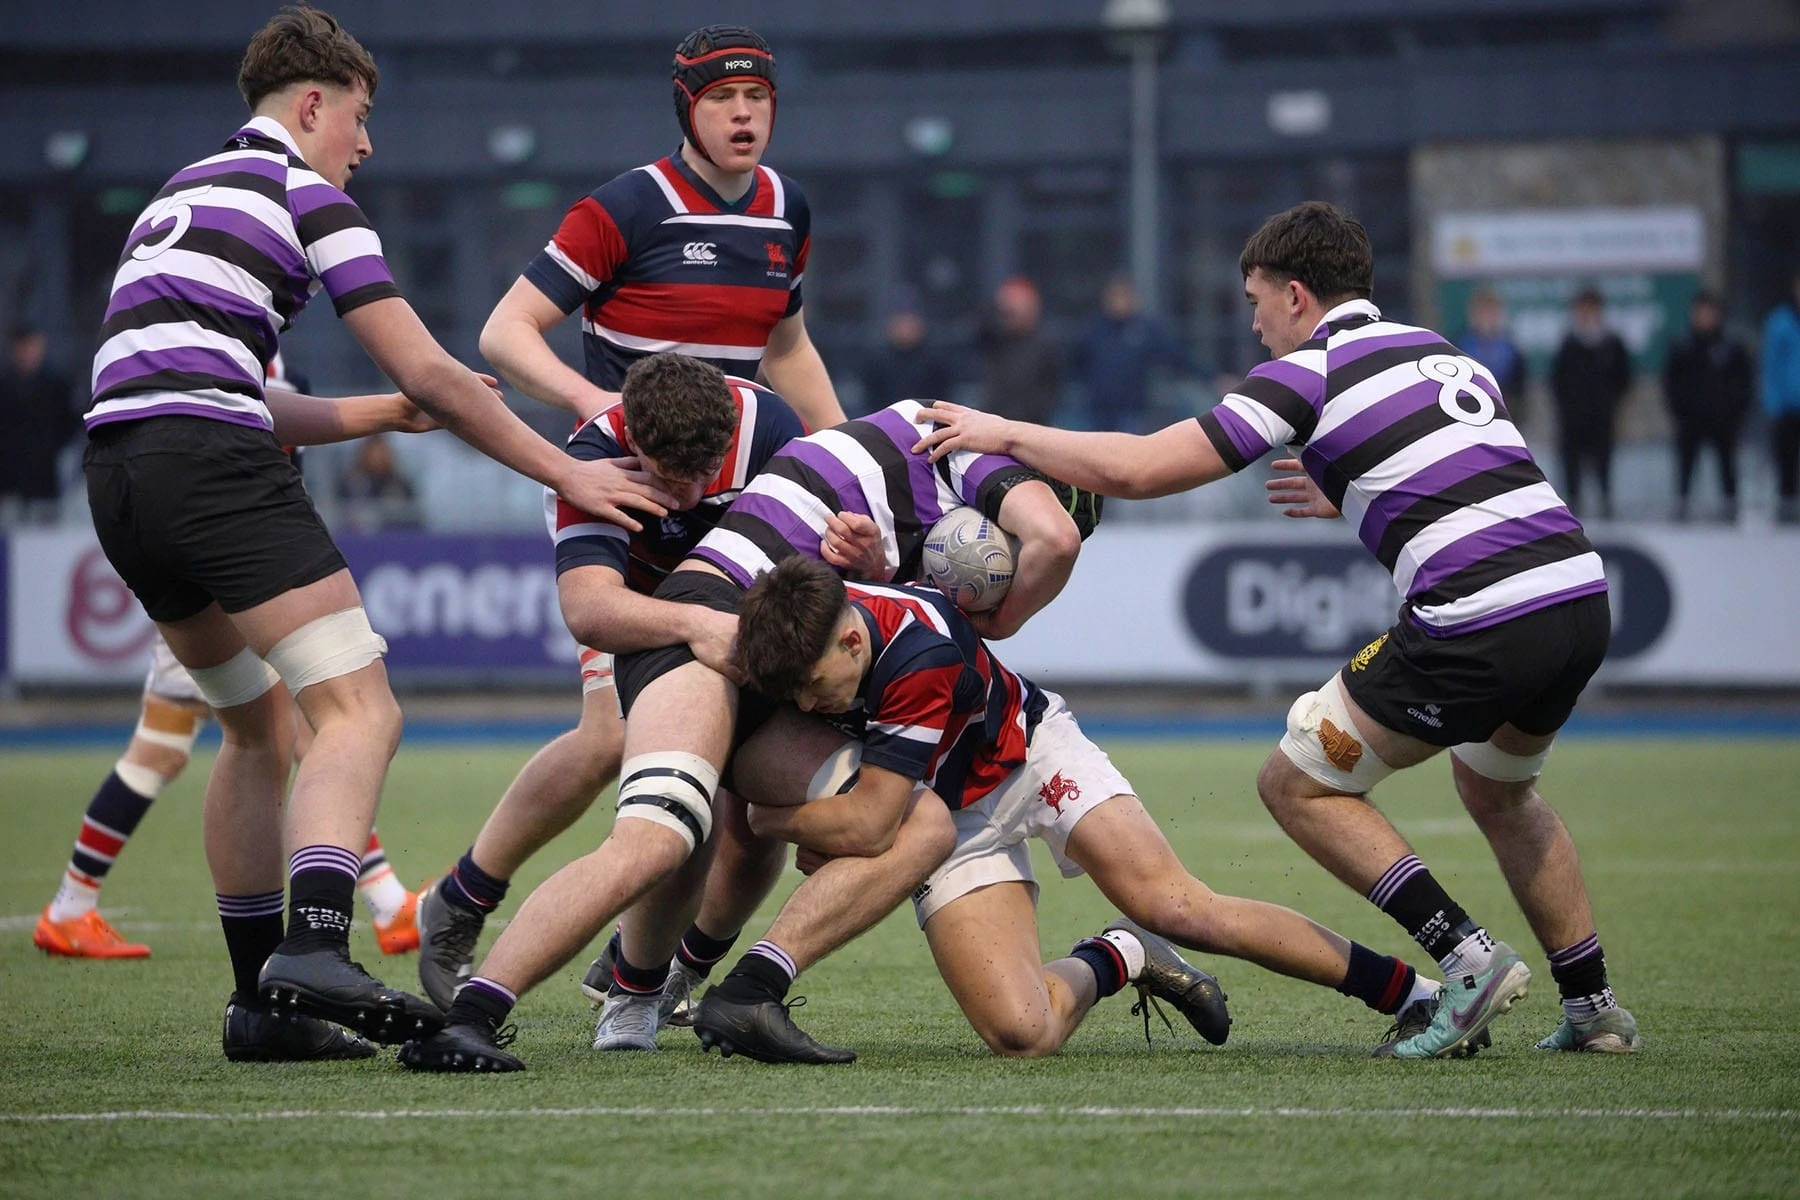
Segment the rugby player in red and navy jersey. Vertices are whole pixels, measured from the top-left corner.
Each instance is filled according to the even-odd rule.
[[[552,492],[545,495],[547,521],[555,546],[559,598],[565,622],[577,641],[610,660],[613,653],[682,642],[703,662],[727,669],[735,623],[728,617],[696,606],[671,604],[653,597],[659,583],[719,521],[731,503],[776,451],[803,432],[798,418],[779,396],[683,354],[665,353],[636,360],[626,374],[620,400],[584,423],[571,438],[567,450],[576,459],[595,461],[632,456],[674,504],[658,519],[634,511],[636,529],[591,514]],[[457,988],[467,980],[484,919],[503,901],[513,875],[535,853],[574,822],[618,773],[618,754],[589,761],[588,768],[549,787],[538,780],[546,765],[581,756],[563,753],[580,732],[563,735],[524,766],[457,865],[420,897],[421,985],[438,1007],[448,1009]],[[663,984],[666,959],[658,968],[654,986]]]
[[[814,431],[841,423],[845,416],[804,323],[802,281],[810,246],[810,213],[799,186],[760,162],[773,130],[776,66],[766,42],[750,29],[707,25],[682,40],[673,60],[675,112],[684,139],[676,153],[612,179],[571,208],[553,237],[494,309],[481,335],[480,349],[501,375],[526,394],[586,419],[614,403],[629,365],[652,353],[673,351],[704,360],[732,376],[765,379]],[[614,686],[612,656],[585,644],[580,651],[582,703],[578,724],[534,754],[497,804],[495,820],[520,824],[516,846],[541,842],[530,827],[585,808],[593,794],[618,774],[624,738]],[[474,947],[466,929],[480,906],[498,903],[494,888],[473,899],[452,879],[421,895],[421,980],[428,993],[442,997],[466,968]],[[585,358],[580,371],[560,360],[544,335],[580,308]],[[641,487],[654,488],[654,481],[628,459],[601,465]],[[764,846],[760,870],[771,886],[783,863]],[[601,970],[583,988],[597,1000],[607,987]],[[700,962],[729,948],[695,942]],[[645,507],[652,519],[664,516],[669,496],[657,492],[663,507]],[[517,852],[501,854],[490,844],[490,858],[504,866]],[[484,887],[472,870],[459,875]]]
[[[1129,984],[1171,1001],[1208,1041],[1223,1043],[1230,1023],[1216,979],[1183,960],[1168,942],[1251,960],[1277,972],[1337,989],[1389,1014],[1436,988],[1404,963],[1352,943],[1287,908],[1213,893],[1185,869],[1128,782],[1084,734],[1063,700],[1001,665],[964,615],[934,589],[849,583],[817,562],[789,557],[752,584],[740,609],[739,646],[752,686],[807,713],[833,714],[853,741],[819,730],[803,741],[771,722],[733,763],[738,778],[757,783],[751,826],[825,856],[867,856],[886,844],[913,803],[947,805],[956,828],[955,847],[912,894],[915,912],[942,975],[970,1023],[995,1054],[1026,1057],[1058,1051],[1095,1002]],[[838,912],[790,902],[771,931],[698,1006],[693,1024],[704,1045],[766,1061],[832,1061],[794,1028],[782,1003],[798,966],[877,922],[887,910],[857,899]],[[1087,873],[1124,917],[1053,962],[1042,963],[1029,839],[1044,841],[1066,877]],[[906,893],[871,887],[864,893],[901,899]]]
[[[945,424],[923,440],[937,451],[1006,452],[1108,496],[1147,497],[1185,490],[1228,475],[1283,444],[1300,448],[1275,469],[1305,472],[1270,482],[1271,499],[1293,516],[1349,517],[1364,545],[1391,571],[1403,604],[1397,623],[1289,712],[1287,734],[1259,773],[1258,792],[1284,829],[1319,862],[1398,921],[1439,962],[1449,982],[1442,996],[1406,1013],[1382,1053],[1408,1058],[1464,1055],[1489,1041],[1488,1025],[1525,994],[1530,974],[1520,956],[1469,917],[1367,798],[1381,779],[1448,749],[1458,796],[1487,839],[1550,965],[1562,999],[1562,1021],[1536,1045],[1542,1050],[1626,1053],[1639,1048],[1636,1021],[1613,997],[1575,847],[1566,828],[1535,787],[1555,738],[1607,651],[1611,625],[1605,573],[1582,528],[1537,467],[1490,371],[1432,331],[1387,321],[1371,301],[1374,267],[1364,228],[1325,203],[1311,202],[1272,216],[1248,242],[1239,260],[1256,332],[1274,355],[1211,412],[1147,436],[1073,432],[1008,422],[941,403],[926,414]]]

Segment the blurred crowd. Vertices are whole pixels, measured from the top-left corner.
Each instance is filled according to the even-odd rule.
[[[1742,456],[1768,454],[1774,468],[1777,522],[1800,524],[1800,271],[1789,295],[1752,335],[1729,327],[1722,298],[1707,289],[1694,294],[1684,327],[1672,336],[1657,380],[1636,380],[1632,360],[1597,288],[1582,287],[1570,302],[1567,330],[1541,379],[1535,379],[1496,292],[1476,291],[1452,340],[1498,379],[1516,420],[1554,439],[1559,488],[1578,514],[1591,519],[1640,516],[1737,521]],[[859,381],[862,412],[905,398],[953,398],[1028,421],[1144,433],[1206,407],[1232,380],[1199,362],[1174,327],[1144,307],[1129,276],[1107,279],[1094,310],[1071,338],[1055,339],[1045,328],[1042,296],[1032,279],[1015,275],[997,286],[969,346],[942,341],[912,296],[902,296],[885,319],[884,336],[854,363],[833,364]],[[26,322],[12,327],[0,371],[0,526],[55,522],[78,469],[86,391],[51,357],[43,331]],[[368,438],[332,460],[321,505],[332,523],[360,532],[422,525],[418,490],[389,438]],[[1659,394],[1668,420],[1673,489],[1663,512],[1642,513],[1615,509],[1613,463],[1624,410],[1648,394]],[[1710,460],[1717,493],[1702,500],[1695,485],[1701,462]],[[1550,411],[1526,423],[1526,409],[1536,395],[1548,398]]]

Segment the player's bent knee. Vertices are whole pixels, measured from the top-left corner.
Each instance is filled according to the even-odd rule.
[[[185,767],[200,729],[206,718],[206,709],[196,704],[180,702],[147,693],[143,699],[139,720],[132,736],[133,740],[162,751],[155,766],[171,778]]]
[[[618,819],[630,818],[651,821],[675,832],[686,841],[689,853],[706,840],[712,828],[712,798],[719,784],[719,772],[705,759],[685,752],[668,751],[637,755],[623,764],[616,811]]]
[[[1552,747],[1546,746],[1541,752],[1531,755],[1515,755],[1502,750],[1490,742],[1460,744],[1451,748],[1450,755],[1480,778],[1495,782],[1513,784],[1530,782],[1541,776]]]
[[[201,695],[215,711],[237,708],[252,702],[270,691],[280,679],[277,670],[246,647],[224,663],[208,668],[190,668],[189,673]]]
[[[1286,730],[1278,747],[1292,765],[1310,778],[1340,794],[1364,795],[1395,771],[1370,748],[1355,723],[1335,681],[1318,691],[1303,694],[1289,710]]]
[[[320,617],[293,631],[274,646],[267,655],[268,663],[295,696],[307,687],[357,671],[382,658],[388,649],[385,640],[373,631],[364,608],[357,606]]]

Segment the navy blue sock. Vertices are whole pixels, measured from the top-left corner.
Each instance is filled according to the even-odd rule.
[[[97,882],[106,876],[115,858],[153,803],[153,798],[141,795],[126,784],[115,770],[109,773],[92,798],[72,853],[71,864],[77,871]]]
[[[724,938],[715,938],[705,934],[696,923],[685,933],[677,950],[677,960],[704,979],[710,973],[711,969],[728,954],[738,938],[740,931]]]
[[[1093,969],[1098,989],[1098,999],[1117,993],[1127,983],[1127,967],[1124,959],[1116,947],[1104,939],[1096,937],[1084,939],[1076,944],[1069,955],[1081,960]]]
[[[668,973],[668,963],[648,968],[635,965],[629,962],[620,948],[615,954],[613,982],[610,989],[613,994],[626,994],[647,995],[659,992]]]
[[[1341,993],[1361,1000],[1372,1009],[1385,1014],[1396,1013],[1410,993],[1416,980],[1416,971],[1408,964],[1396,958],[1380,954],[1360,944],[1352,942],[1347,977],[1335,988]]]
[[[472,846],[459,860],[440,886],[440,894],[446,901],[485,915],[497,908],[504,899],[509,888],[509,881],[491,876],[474,863]]]

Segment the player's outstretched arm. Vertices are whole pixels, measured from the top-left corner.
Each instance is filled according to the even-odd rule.
[[[1307,518],[1334,519],[1342,515],[1310,477],[1303,473],[1300,461],[1296,458],[1275,459],[1270,465],[1279,476],[1265,482],[1269,503],[1283,507],[1283,514],[1291,518]]]
[[[609,463],[577,461],[539,436],[506,407],[497,392],[472,371],[454,359],[434,340],[405,299],[391,296],[353,309],[343,319],[371,357],[408,398],[462,440],[501,463],[549,487],[582,510],[631,528],[637,527],[621,512],[626,505],[661,517],[674,501],[659,489],[632,480]]]
[[[266,388],[265,401],[274,421],[276,438],[284,445],[297,446],[328,444],[383,433],[417,433],[440,428],[435,420],[399,392],[335,398],[318,397],[282,389]],[[496,382],[491,377],[481,376],[490,386]]]
[[[906,814],[918,781],[880,766],[863,765],[856,783],[849,791],[790,806],[749,805],[750,828],[760,836],[785,840],[823,855],[869,857],[883,854],[890,848]]]
[[[584,422],[616,401],[619,394],[596,387],[578,371],[561,361],[544,336],[567,315],[531,281],[520,277],[496,305],[479,336],[479,351],[518,390],[542,403],[574,413]]]
[[[919,442],[914,451],[929,449],[933,462],[956,450],[1010,455],[1031,466],[1076,486],[1107,496],[1128,499],[1150,498],[1188,490],[1232,473],[1195,420],[1184,420],[1149,435],[1065,430],[1006,419],[940,400],[920,413],[917,420],[939,425]]]
[[[769,337],[762,361],[762,372],[771,389],[778,393],[797,413],[811,432],[842,424],[846,417],[821,358],[806,329],[802,311],[797,311],[776,324]]]
[[[999,524],[1021,540],[1013,581],[1000,605],[990,612],[969,615],[984,638],[1001,639],[1014,635],[1030,617],[1058,596],[1070,576],[1081,547],[1080,534],[1072,518],[1046,483],[1033,479],[1011,488],[1000,503]]]

